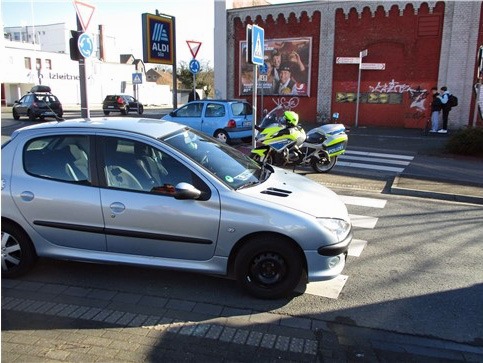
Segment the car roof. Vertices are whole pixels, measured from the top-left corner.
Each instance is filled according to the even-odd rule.
[[[200,100],[194,100],[189,103],[198,102],[215,102],[226,103],[230,103],[239,102],[248,103],[246,100],[242,99],[204,99]]]
[[[79,119],[75,119],[63,121],[56,121],[32,125],[16,130],[14,133],[26,130],[35,130],[58,129],[60,133],[62,129],[72,129],[76,128],[83,129],[92,129],[130,132],[144,135],[155,138],[162,137],[177,131],[185,129],[187,126],[173,122],[156,119],[111,117],[107,118],[97,117],[99,118]]]

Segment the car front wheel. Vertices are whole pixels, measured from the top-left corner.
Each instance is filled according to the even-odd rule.
[[[288,241],[276,237],[260,236],[252,239],[240,249],[235,260],[235,273],[237,281],[241,288],[248,293],[258,298],[269,299],[276,299],[289,296],[297,286],[301,279],[303,271],[303,262],[297,249]]]
[[[13,117],[15,120],[19,120],[20,118],[20,117],[15,109],[13,109],[12,113]]]
[[[138,113],[139,115],[143,114],[144,110],[143,105],[140,104],[138,107]]]
[[[2,222],[1,233],[1,247],[2,251],[1,255],[2,273],[2,277],[17,277],[27,272],[33,265],[35,261],[36,255],[30,239],[24,231],[17,226],[7,223]]]

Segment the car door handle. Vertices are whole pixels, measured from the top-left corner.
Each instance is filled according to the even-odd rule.
[[[29,191],[23,191],[20,195],[21,200],[27,202],[29,202],[33,200],[34,198],[34,193],[33,193]]]
[[[110,216],[114,218],[116,214],[120,214],[124,212],[125,210],[125,205],[122,203],[118,202],[114,202],[110,205],[110,209],[112,213],[113,214]]]

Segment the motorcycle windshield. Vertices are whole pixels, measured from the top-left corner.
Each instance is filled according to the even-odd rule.
[[[284,108],[280,106],[278,106],[272,110],[263,118],[261,123],[260,126],[262,129],[267,127],[270,125],[274,124],[278,124],[285,125],[284,116]]]

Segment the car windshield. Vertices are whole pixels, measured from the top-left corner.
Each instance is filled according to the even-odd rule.
[[[262,167],[257,163],[241,152],[208,136],[196,132],[192,130],[182,130],[182,131],[166,136],[163,141],[186,155],[218,178],[224,183],[230,187],[236,189],[253,185],[263,182],[264,173]]]

